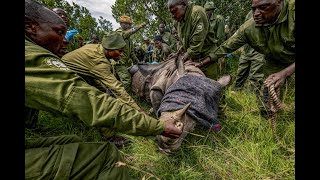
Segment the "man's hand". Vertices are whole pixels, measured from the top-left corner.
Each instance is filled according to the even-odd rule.
[[[199,68],[203,67],[204,66],[210,61],[210,57],[208,56],[209,57],[205,57],[202,62],[201,60],[200,63],[194,63],[195,66]]]
[[[281,87],[284,83],[286,79],[286,77],[285,73],[282,72],[284,71],[280,71],[280,72],[275,73],[268,76],[269,77],[265,80],[265,84],[268,84],[269,86],[273,84],[274,84],[274,88],[276,89]]]
[[[274,84],[274,88],[276,89],[281,87],[284,83],[287,77],[291,76],[295,71],[295,63],[292,64],[286,68],[279,72],[269,75],[267,79],[265,80],[265,84],[268,84],[270,86],[272,84]]]
[[[162,121],[164,122],[164,130],[161,134],[161,135],[171,138],[178,138],[182,133],[183,126],[182,123],[178,122],[174,119],[170,119]]]

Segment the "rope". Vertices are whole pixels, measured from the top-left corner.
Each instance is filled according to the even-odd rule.
[[[268,88],[269,98],[268,102],[270,107],[271,113],[270,120],[273,133],[273,134],[279,144],[280,142],[280,140],[278,134],[277,136],[276,127],[276,116],[278,111],[281,110],[282,106],[282,104],[279,97],[280,95],[280,88],[275,89],[274,86],[274,84],[269,84],[269,82],[264,82],[264,85]]]

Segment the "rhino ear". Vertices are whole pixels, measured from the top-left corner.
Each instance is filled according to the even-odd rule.
[[[128,70],[132,77],[138,70],[139,70],[137,65],[134,65],[130,67],[129,66]]]
[[[176,115],[177,117],[181,117],[185,114],[187,110],[190,106],[191,104],[191,102],[187,104],[181,109],[176,111]]]

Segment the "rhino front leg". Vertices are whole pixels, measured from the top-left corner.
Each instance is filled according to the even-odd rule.
[[[161,90],[157,89],[152,89],[150,93],[150,98],[152,106],[154,113],[156,113],[160,106],[161,102],[162,99],[164,95],[163,94]]]

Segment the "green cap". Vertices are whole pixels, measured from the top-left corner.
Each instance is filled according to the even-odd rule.
[[[204,6],[205,10],[211,10],[215,9],[214,4],[213,2],[206,2],[206,4]]]
[[[124,46],[125,48],[126,43],[123,38],[121,34],[120,33],[115,31],[113,31],[105,33],[102,39],[102,43],[101,41],[102,46],[106,49],[114,50],[123,48]]]

